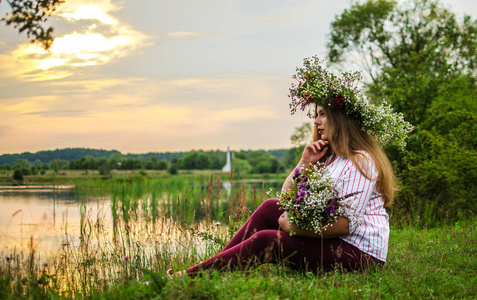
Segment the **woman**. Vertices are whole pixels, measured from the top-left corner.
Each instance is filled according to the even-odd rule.
[[[300,101],[292,102],[295,106],[315,103],[315,123],[319,136],[318,140],[306,146],[296,168],[302,168],[319,161],[324,162],[334,181],[340,196],[352,194],[352,206],[356,217],[351,220],[341,216],[319,234],[292,225],[288,220],[287,213],[280,209],[277,198],[266,200],[252,215],[222,251],[213,257],[176,274],[180,276],[187,274],[192,276],[205,269],[223,269],[227,267],[245,267],[251,264],[284,262],[291,267],[314,271],[336,269],[359,270],[371,263],[382,263],[386,261],[389,237],[389,218],[384,207],[393,204],[394,178],[390,163],[372,132],[379,138],[381,137],[376,128],[388,128],[382,125],[383,120],[394,124],[393,128],[401,127],[410,130],[408,124],[388,111],[384,112],[385,117],[374,115],[374,109],[378,109],[378,113],[383,114],[382,108],[369,106],[359,98],[355,88],[350,85],[350,80],[345,73],[343,78],[338,79],[319,66],[320,62],[316,60],[309,63],[294,77],[302,80],[298,86],[291,89],[292,99],[299,97]],[[281,188],[285,191],[291,188],[294,172],[291,172]],[[379,121],[362,123],[372,117]],[[320,92],[321,85],[326,92]]]
[[[323,231],[321,236],[312,231],[304,230],[289,224],[285,214],[277,204],[279,199],[269,199],[262,204],[219,254],[197,265],[187,269],[187,275],[196,275],[200,270],[212,268],[220,269],[230,266],[244,267],[251,263],[276,263],[281,259],[293,266],[315,271],[321,269],[328,270],[336,267],[351,270],[361,269],[371,262],[385,262],[389,235],[389,219],[383,205],[392,203],[393,195],[393,174],[389,162],[374,138],[360,129],[358,123],[341,110],[330,108],[326,103],[318,108],[318,117],[314,120],[322,139],[305,147],[302,157],[297,167],[302,167],[320,160],[329,152],[331,153],[325,163],[333,178],[343,178],[338,188],[344,195],[357,191],[362,193],[355,196],[353,203],[357,209],[359,222],[352,224],[345,217],[339,217],[335,223]],[[282,189],[287,191],[291,186],[292,171],[285,181]],[[296,235],[290,236],[290,230],[294,231]]]

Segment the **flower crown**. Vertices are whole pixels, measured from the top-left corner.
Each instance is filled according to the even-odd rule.
[[[304,112],[308,105],[307,116],[312,117],[310,104],[314,103],[323,107],[323,102],[326,98],[330,107],[344,110],[347,114],[355,119],[364,131],[374,136],[382,147],[392,141],[402,148],[405,147],[407,134],[412,131],[412,125],[408,122],[404,120],[402,113],[395,113],[389,105],[384,104],[375,106],[369,104],[367,100],[363,97],[357,83],[363,78],[359,72],[349,73],[342,73],[341,77],[336,76],[321,66],[322,62],[315,56],[311,58],[305,58],[303,68],[297,68],[297,73],[292,77],[299,82],[298,85],[292,84],[289,97],[292,99],[290,106],[292,115],[296,112],[298,108]]]

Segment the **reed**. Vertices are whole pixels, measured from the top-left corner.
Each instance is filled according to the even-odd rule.
[[[65,216],[60,226],[64,232],[64,238],[58,251],[47,256],[36,251],[33,237],[28,253],[20,253],[6,249],[0,260],[0,298],[4,299],[3,295],[15,295],[19,297],[34,297],[37,293],[42,294],[53,291],[58,296],[68,298],[84,298],[109,290],[114,286],[130,280],[139,280],[144,277],[145,270],[165,270],[172,266],[180,268],[195,264],[217,253],[231,237],[234,231],[263,200],[264,184],[259,193],[254,184],[240,183],[236,189],[232,180],[224,181],[229,184],[223,185],[220,177],[208,176],[181,176],[148,178],[143,176],[86,180],[76,181],[76,192],[84,197],[84,201],[80,204],[79,241],[74,236],[74,229]],[[98,206],[94,215],[87,201],[93,195],[108,195],[110,199],[110,207],[104,207],[97,201]],[[227,193],[227,187],[232,187],[233,192]],[[110,209],[110,218],[105,217]]]

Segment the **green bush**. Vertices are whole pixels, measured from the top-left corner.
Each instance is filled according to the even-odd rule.
[[[474,217],[477,210],[477,185],[477,151],[464,147],[460,141],[451,134],[444,136],[435,135],[425,130],[419,130],[409,141],[408,149],[404,154],[400,163],[398,177],[401,189],[397,195],[393,209],[396,217],[412,217],[416,220],[420,220],[421,224],[425,226],[431,226],[440,223],[452,223],[462,218]]]
[[[24,180],[24,176],[22,170],[20,169],[16,169],[13,174],[13,177],[12,178],[17,181],[22,181]]]

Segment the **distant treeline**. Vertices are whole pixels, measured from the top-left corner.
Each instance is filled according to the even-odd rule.
[[[226,162],[226,152],[218,150],[205,151],[201,150],[194,150],[187,152],[176,152],[133,154],[123,154],[115,150],[104,150],[81,148],[69,148],[50,151],[42,151],[35,153],[9,154],[0,156],[0,170],[15,170],[18,176],[44,174],[49,170],[56,172],[63,170],[98,170],[103,175],[109,175],[112,170],[136,170],[140,169],[151,170],[168,170],[172,175],[180,169],[187,170],[222,169]],[[280,172],[294,164],[295,150],[279,149],[281,150],[249,150],[233,152],[233,165],[235,173],[239,176],[245,173],[273,173]]]
[[[152,152],[144,154],[122,154],[116,150],[108,150],[84,148],[64,148],[66,149],[46,150],[33,153],[29,152],[25,152],[20,154],[6,154],[0,155],[0,165],[12,164],[19,159],[24,159],[32,163],[37,163],[41,164],[46,163],[50,163],[57,159],[61,159],[69,161],[81,159],[82,157],[91,156],[96,158],[105,157],[109,157],[113,155],[120,155],[126,157],[138,158],[139,157],[155,157],[159,160],[166,159],[169,163],[174,157],[179,158],[183,157],[183,152],[174,152],[152,153]]]

